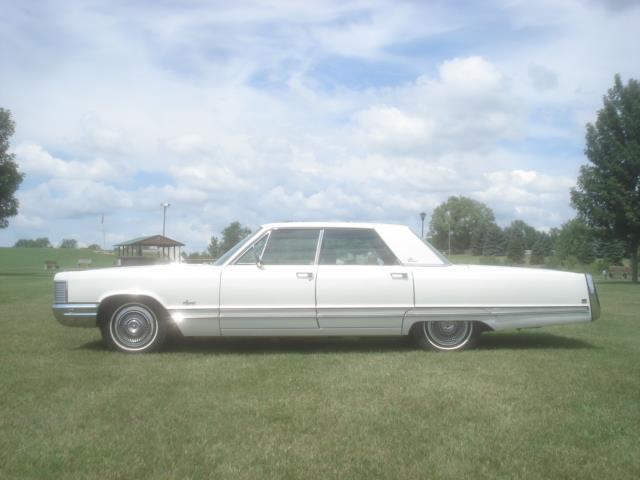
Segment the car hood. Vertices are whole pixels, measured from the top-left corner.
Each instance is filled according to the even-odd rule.
[[[143,266],[115,267],[97,269],[61,272],[55,275],[54,280],[57,281],[108,278],[154,278],[181,277],[185,275],[192,275],[196,276],[205,272],[210,274],[215,272],[220,271],[221,267],[207,264],[194,264],[173,263],[169,264]]]

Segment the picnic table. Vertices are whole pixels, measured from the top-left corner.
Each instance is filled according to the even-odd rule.
[[[613,265],[608,268],[604,273],[604,278],[615,278],[616,275],[618,275],[622,278],[626,279],[631,273],[631,269],[627,266],[623,266]]]
[[[57,261],[50,260],[46,260],[44,263],[44,269],[47,270],[57,270],[59,269],[59,265],[57,262]]]
[[[90,259],[82,258],[77,260],[77,267],[80,268],[86,269],[90,267],[92,263],[92,260]]]

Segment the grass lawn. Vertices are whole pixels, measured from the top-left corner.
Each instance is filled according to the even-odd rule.
[[[400,478],[496,478],[637,479],[640,475],[640,287],[626,282],[606,282],[599,285],[603,316],[596,323],[505,333],[484,334],[477,350],[452,354],[421,352],[400,339],[315,339],[253,340],[205,339],[176,341],[160,354],[130,356],[106,351],[96,330],[72,329],[57,324],[50,313],[52,274],[42,270],[42,255],[66,255],[63,265],[73,266],[76,258],[90,258],[86,252],[51,250],[38,254],[34,249],[0,249],[0,478],[184,479],[189,478]],[[99,260],[110,265],[113,257]]]

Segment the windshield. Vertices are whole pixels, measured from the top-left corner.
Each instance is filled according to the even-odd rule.
[[[250,235],[240,241],[220,257],[215,261],[213,265],[218,266],[222,265],[231,257],[240,250],[247,244],[256,236]]]

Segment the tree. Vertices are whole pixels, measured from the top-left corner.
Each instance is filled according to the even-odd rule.
[[[622,264],[622,260],[625,254],[625,244],[619,240],[597,240],[595,244],[595,252],[597,257],[603,259],[609,264],[620,265]]]
[[[625,87],[619,75],[614,77],[614,85],[603,99],[603,108],[598,111],[595,124],[588,124],[586,128],[586,144],[585,153],[590,163],[581,167],[576,187],[571,190],[571,201],[580,218],[602,235],[610,238],[622,240],[626,243],[631,260],[633,282],[638,283],[638,247],[640,243],[640,82],[631,78]]]
[[[97,244],[90,244],[87,248],[91,250],[98,251],[96,250],[101,250],[101,247]]]
[[[555,249],[556,255],[561,261],[566,262],[572,256],[576,257],[581,263],[586,264],[591,263],[595,256],[595,240],[593,232],[586,223],[579,219],[574,219],[563,224],[556,238]]]
[[[523,263],[525,256],[525,236],[520,230],[516,230],[510,233],[507,244],[507,249],[506,253],[509,260],[515,263]]]
[[[552,228],[548,233],[544,232],[540,232],[540,240],[543,246],[543,253],[545,257],[554,255],[554,251],[555,241],[557,237],[559,230],[556,228]]]
[[[222,240],[218,239],[216,236],[212,236],[210,243],[207,249],[208,253],[214,258],[217,258],[230,249],[242,239],[251,234],[251,229],[243,226],[237,221],[236,221],[229,224],[222,232]]]
[[[51,247],[51,243],[47,237],[43,237],[35,239],[19,239],[14,245],[14,247],[43,248]]]
[[[207,248],[207,252],[210,256],[211,257],[215,259],[222,255],[220,242],[218,238],[216,236],[212,236],[209,244]]]
[[[434,210],[430,224],[430,232],[435,246],[442,250],[449,250],[449,232],[451,232],[451,251],[460,253],[470,249],[473,232],[486,228],[488,224],[493,224],[495,220],[493,212],[489,207],[482,203],[469,198],[452,196]]]
[[[498,256],[504,254],[504,238],[502,230],[496,224],[492,224],[487,227],[484,238],[482,253],[482,255],[487,256]]]
[[[18,166],[15,162],[15,155],[9,152],[9,139],[13,134],[15,129],[15,125],[11,117],[10,111],[0,108],[0,228],[6,228],[8,225],[8,218],[17,215],[19,203],[15,197],[15,193],[23,179],[24,175],[18,170]]]
[[[524,242],[525,249],[531,249],[540,236],[542,232],[539,232],[533,227],[529,225],[525,222],[521,220],[514,220],[505,230],[505,234],[507,238],[507,243],[512,233],[517,232],[522,238]]]
[[[530,258],[529,263],[533,265],[540,265],[544,263],[545,259],[545,242],[543,237],[540,237],[533,245]]]
[[[478,228],[473,231],[471,239],[471,244],[470,246],[472,255],[482,255],[483,251],[484,240],[486,235],[486,228]]]
[[[64,248],[73,249],[77,248],[77,240],[73,239],[63,239],[61,243],[59,248]]]

